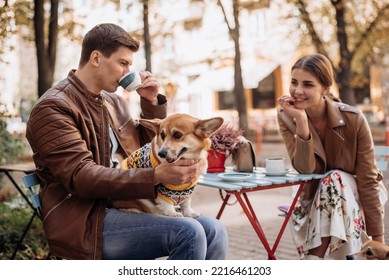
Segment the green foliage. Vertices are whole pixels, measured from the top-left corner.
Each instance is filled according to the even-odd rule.
[[[5,203],[0,203],[0,260],[10,259],[17,244],[22,234],[25,227],[28,223],[32,214],[32,210],[27,206],[12,207]],[[16,255],[16,259],[46,259],[48,252],[48,246],[44,234],[42,223],[39,218],[35,218],[30,229]]]
[[[23,26],[28,26],[32,29],[33,7],[33,1],[27,0],[18,0],[11,3],[5,3],[0,6],[0,19],[2,23],[2,27],[0,30],[0,44],[3,48],[0,48],[0,62],[3,61],[2,55],[13,49],[14,45],[8,41],[12,35],[16,34],[19,29]]]
[[[0,119],[0,165],[2,165],[16,162],[23,154],[26,148],[26,146],[25,142],[20,139],[14,139],[7,130],[6,131],[7,126],[6,122],[4,120]]]
[[[0,62],[2,62],[2,55],[11,49],[13,48],[9,46],[6,43],[6,41],[11,35],[14,31],[14,29],[10,23],[13,14],[9,7],[7,6],[3,6],[1,7],[0,8],[0,19],[2,23],[2,28],[0,28],[0,45],[2,46],[0,49]]]

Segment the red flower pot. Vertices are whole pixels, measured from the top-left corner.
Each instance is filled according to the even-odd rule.
[[[208,167],[207,172],[210,173],[224,172],[225,170],[225,166],[226,155],[222,153],[214,151],[215,150],[208,150]]]

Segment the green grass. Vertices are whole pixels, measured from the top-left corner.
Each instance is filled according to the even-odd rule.
[[[15,202],[11,200],[9,203],[5,202],[0,203],[0,260],[10,259],[15,248],[22,234],[25,227],[28,223],[32,214],[32,210],[28,206],[18,203],[17,207],[15,207]],[[42,224],[39,218],[35,217],[30,229],[26,236],[17,253],[15,259],[45,259],[48,253],[48,246],[44,234]]]

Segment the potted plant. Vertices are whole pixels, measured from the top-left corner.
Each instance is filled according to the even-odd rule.
[[[236,153],[240,143],[240,138],[244,132],[242,130],[236,129],[230,124],[224,124],[210,137],[211,143],[211,147],[208,151],[208,168],[207,172],[225,172],[225,161],[228,157],[232,156]]]

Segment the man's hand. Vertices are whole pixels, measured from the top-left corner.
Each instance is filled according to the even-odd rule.
[[[155,105],[159,104],[158,103],[157,98],[159,88],[159,84],[156,78],[154,78],[152,74],[150,72],[146,71],[142,71],[138,74],[140,74],[142,82],[141,86],[136,90],[139,95],[143,98],[151,102]]]
[[[154,181],[155,184],[163,183],[161,184],[168,184],[179,185],[193,181],[194,178],[196,178],[201,175],[201,170],[204,165],[204,160],[200,160],[196,162],[194,160],[184,159],[176,162],[172,164],[166,162],[162,162],[155,170]]]

